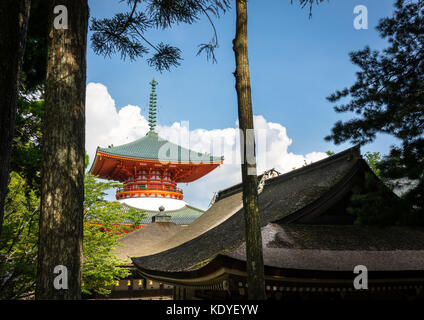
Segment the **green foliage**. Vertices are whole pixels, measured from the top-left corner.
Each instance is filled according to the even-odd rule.
[[[414,213],[406,200],[399,198],[393,194],[391,190],[377,179],[370,173],[366,173],[365,177],[363,190],[359,193],[353,195],[350,200],[350,204],[346,211],[356,217],[355,222],[356,224],[367,225],[388,226],[401,225],[424,225],[424,221],[421,216]]]
[[[86,174],[85,179],[84,224],[83,261],[83,279],[82,292],[85,294],[106,294],[110,293],[110,288],[118,279],[123,278],[129,275],[129,270],[118,266],[125,264],[114,255],[114,250],[118,244],[117,240],[122,236],[122,232],[128,230],[133,225],[140,224],[141,219],[144,217],[144,213],[134,210],[125,211],[120,203],[116,202],[109,202],[104,199],[106,190],[120,186],[121,185],[113,182],[101,182],[96,180],[94,176]]]
[[[117,245],[116,241],[119,237],[118,235],[108,232],[103,231],[101,227],[97,225],[91,225],[85,222],[84,227],[84,236],[83,273],[83,284],[81,289],[83,294],[106,294],[110,293],[109,287],[113,286],[117,279],[123,278],[129,275],[129,271],[126,269],[118,267],[123,264],[114,255],[113,250]]]
[[[29,191],[25,179],[15,172],[11,172],[10,176],[9,191],[7,195],[5,207],[5,218],[0,243],[0,299],[17,299],[22,298],[34,291],[35,282],[36,268],[38,233],[38,222],[40,209],[39,204],[39,199],[34,191]]]
[[[325,153],[329,156],[331,156],[335,154],[335,152],[329,150]]]
[[[350,87],[336,92],[327,98],[331,102],[348,101],[335,106],[336,112],[355,112],[358,117],[345,122],[340,121],[336,123],[326,140],[332,140],[337,144],[349,141],[355,144],[364,144],[374,141],[378,133],[389,134],[400,140],[400,145],[392,147],[389,154],[378,166],[380,176],[389,179],[409,179],[417,182],[404,197],[417,215],[424,216],[424,62],[424,0],[407,1],[403,0],[397,0],[393,16],[380,20],[377,28],[382,38],[387,39],[389,46],[380,52],[372,50],[368,47],[350,54],[351,61],[361,69],[357,73],[357,81]]]
[[[115,257],[114,250],[118,244],[117,240],[122,236],[122,232],[140,224],[144,217],[144,213],[134,210],[125,211],[120,203],[104,200],[106,190],[121,186],[113,182],[99,182],[92,175],[86,174],[85,180],[84,225],[83,258],[83,282],[82,291],[86,294],[106,294],[110,292],[109,288],[119,279],[128,276],[127,269],[118,267],[124,263]],[[10,176],[9,192],[6,199],[5,212],[5,218],[2,236],[0,240],[0,299],[18,299],[30,295],[34,290],[36,274],[37,258],[38,226],[40,207],[40,200],[37,192],[31,189],[24,178],[16,172],[12,172]]]
[[[370,168],[371,168],[376,176],[380,178],[382,177],[380,167],[383,161],[381,154],[378,152],[366,152],[364,155],[365,160]]]
[[[40,173],[42,153],[42,147],[41,143],[42,133],[42,121],[44,113],[44,102],[42,99],[46,75],[47,57],[47,30],[49,15],[49,2],[44,0],[32,0],[26,43],[21,74],[20,89],[18,100],[17,109],[15,133],[12,143],[11,171],[14,171],[20,175],[26,180],[25,187],[28,190],[35,190],[39,195],[41,179]]]
[[[31,100],[21,96],[18,100],[18,109],[16,121],[15,134],[12,145],[11,170],[22,176],[27,182],[25,185],[27,189],[34,190],[39,194],[41,179],[40,172],[42,153],[41,139],[42,135],[41,131],[42,127],[42,121],[44,110],[44,101]]]

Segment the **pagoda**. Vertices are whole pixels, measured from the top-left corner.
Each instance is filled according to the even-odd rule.
[[[193,220],[204,212],[204,211],[191,206],[183,201],[183,190],[176,184],[193,182],[207,174],[223,163],[223,157],[215,157],[209,154],[201,153],[180,146],[158,136],[155,130],[156,124],[156,90],[157,82],[153,79],[151,83],[151,89],[149,109],[149,132],[143,137],[130,143],[118,146],[110,146],[106,148],[97,148],[95,158],[90,173],[102,179],[120,181],[124,186],[116,191],[116,200],[130,207],[147,211],[149,218],[159,212],[159,207],[163,207],[168,214],[177,219],[183,219],[190,215],[189,220]],[[189,224],[184,221],[178,224]]]

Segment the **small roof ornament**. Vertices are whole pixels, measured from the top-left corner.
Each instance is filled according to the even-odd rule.
[[[161,205],[159,208],[159,213],[153,216],[152,219],[152,223],[157,222],[171,222],[171,216],[164,213],[165,209],[165,207]]]

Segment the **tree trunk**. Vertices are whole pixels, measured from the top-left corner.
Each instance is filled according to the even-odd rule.
[[[36,299],[81,299],[81,268],[82,246],[84,188],[85,130],[86,55],[88,16],[88,7],[87,0],[52,0],[49,34],[48,57],[46,84],[45,112],[43,134],[43,152],[39,246],[36,294]],[[56,16],[53,12],[53,8],[58,5],[64,5],[68,12],[68,29],[55,29],[53,22]],[[58,289],[54,285],[55,278],[61,275],[63,280],[59,282],[63,285],[66,281],[63,271],[54,274],[54,268],[59,265],[63,265],[67,270],[67,283],[68,289]]]
[[[256,169],[255,145],[253,133],[253,120],[251,92],[247,43],[247,5],[246,0],[236,0],[236,36],[233,42],[233,49],[235,53],[236,65],[236,70],[234,74],[236,79],[236,88],[238,100],[238,105],[239,123],[241,138],[242,165],[241,165],[243,188],[243,201],[245,220],[245,229],[248,279],[248,298],[258,300],[266,299],[264,277],[264,269],[262,248],[261,225],[258,206],[257,180]]]
[[[11,151],[11,146],[14,135],[17,107],[17,100],[19,87],[20,75],[25,46],[30,7],[30,0],[1,0],[0,3],[0,100],[0,234],[1,236],[4,214],[4,206],[9,178],[9,171]]]

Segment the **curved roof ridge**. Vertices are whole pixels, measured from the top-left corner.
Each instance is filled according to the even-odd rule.
[[[238,190],[230,195],[220,197],[208,211],[183,232],[176,234],[168,239],[167,245],[154,251],[146,252],[144,256],[131,259],[136,266],[145,269],[175,271],[183,271],[189,268],[197,268],[201,262],[223,252],[230,252],[242,244],[244,240],[244,217],[242,203],[242,191]],[[360,158],[351,156],[360,156],[359,147],[354,147],[321,161],[317,164],[302,168],[296,172],[305,172],[301,179],[292,174],[286,175],[293,179],[281,179],[282,176],[271,179],[274,183],[265,184],[264,189],[258,198],[262,227],[271,222],[277,221],[296,212],[314,203],[333,189],[333,187],[354,171],[356,172]],[[217,214],[219,215],[218,224],[214,224],[213,228],[206,228],[205,223],[209,226],[217,221],[204,221]],[[315,170],[323,166],[326,170]],[[343,156],[347,156],[346,160],[351,159],[345,162]],[[196,232],[200,228],[202,232]]]
[[[207,210],[204,210],[189,204],[186,204],[186,206],[192,209],[205,212]]]
[[[163,160],[170,161],[179,161],[184,162],[188,161],[193,162],[206,162],[223,161],[223,156],[214,156],[208,153],[198,152],[179,145],[161,137],[155,132],[148,132],[145,136],[131,142],[122,145],[103,148],[98,147],[97,151],[112,155],[136,159],[159,160],[159,149],[165,145],[177,152],[175,159],[175,154],[170,154],[170,158]]]
[[[186,209],[186,208],[193,209],[197,211],[205,212],[206,211],[187,204],[184,205],[184,206],[178,209],[168,210],[163,211],[163,212],[168,213],[173,213],[182,211]],[[134,209],[147,212],[155,212],[159,213],[161,211],[157,210],[142,209],[136,208],[134,207],[125,203],[124,203],[121,205]]]
[[[306,173],[319,167],[323,167],[329,165],[335,161],[337,161],[344,157],[350,158],[351,156],[357,159],[361,159],[360,144],[350,148],[336,154],[312,163],[302,167],[282,174],[275,177],[270,178],[265,181],[265,185],[271,184],[277,181],[280,182],[287,179],[291,178],[297,175]],[[233,194],[239,191],[242,187],[242,181],[240,183],[218,191],[216,201],[223,198]],[[262,175],[258,175],[258,180],[259,180]]]
[[[292,177],[301,173],[304,173],[318,168],[319,167],[323,167],[328,165],[335,161],[341,160],[341,158],[347,157],[347,160],[354,158],[357,160],[361,158],[360,148],[359,144],[355,146],[341,152],[323,159],[317,161],[307,165],[293,170],[275,177],[271,178],[266,181],[266,185],[272,183],[276,181],[284,180]]]

